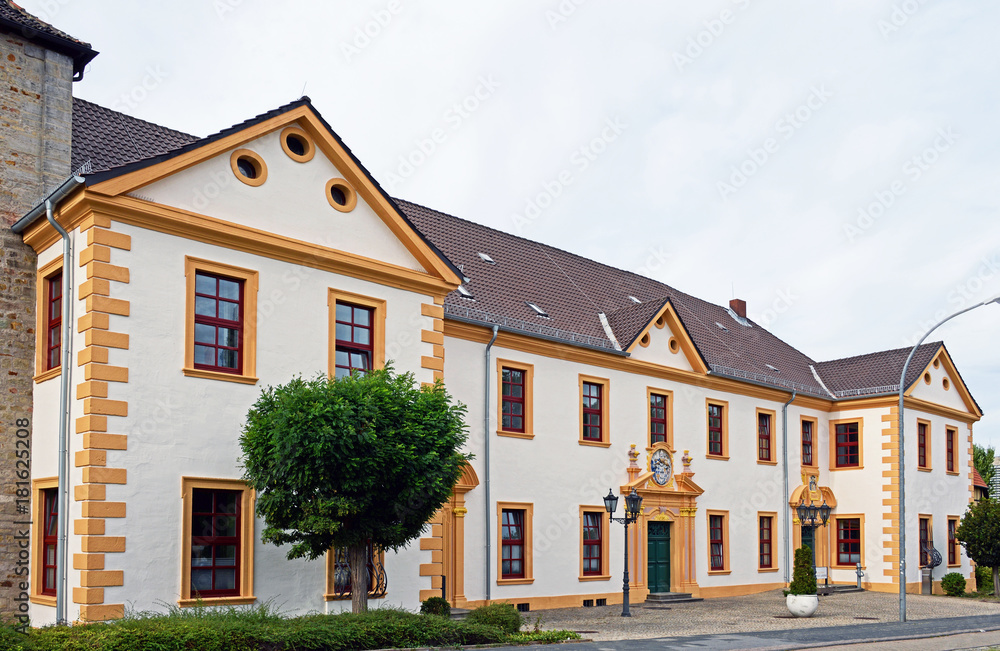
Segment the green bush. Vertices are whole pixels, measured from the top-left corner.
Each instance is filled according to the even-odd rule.
[[[977,592],[988,594],[991,594],[993,590],[992,568],[983,566],[978,566],[975,568],[976,588]]]
[[[806,545],[795,550],[794,556],[793,575],[792,581],[788,589],[784,594],[801,595],[811,595],[817,593],[817,587],[815,573],[812,565],[813,553],[812,549]]]
[[[512,604],[506,603],[494,603],[476,609],[469,613],[466,621],[494,627],[509,635],[518,633],[523,623],[522,616]]]
[[[420,612],[423,614],[438,615],[447,617],[450,616],[451,608],[450,603],[443,598],[435,596],[423,601],[421,604]]]
[[[942,576],[941,584],[943,591],[950,596],[960,596],[965,593],[966,580],[959,572],[952,572]]]

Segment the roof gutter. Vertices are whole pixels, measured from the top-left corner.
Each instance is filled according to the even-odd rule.
[[[47,205],[51,204],[53,211],[57,205],[77,188],[85,183],[85,179],[77,175],[71,176],[13,225],[10,229],[17,234],[22,234],[27,228],[40,219],[47,218]]]
[[[615,349],[589,345],[538,333],[512,328],[504,327],[494,323],[465,318],[445,313],[445,320],[449,320],[473,325],[490,329],[495,328],[499,331],[562,344],[622,357],[630,357],[630,354],[624,351]]]

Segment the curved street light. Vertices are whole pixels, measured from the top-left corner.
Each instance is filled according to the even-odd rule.
[[[905,377],[910,363],[917,349],[932,332],[948,321],[960,315],[983,306],[993,303],[1000,303],[1000,295],[994,298],[954,313],[931,327],[914,346],[908,356],[901,372],[898,390],[898,436],[899,458],[899,520],[898,524],[899,546],[899,622],[906,622],[906,559],[905,552],[906,548],[905,490],[905,470],[904,421],[904,403]]]

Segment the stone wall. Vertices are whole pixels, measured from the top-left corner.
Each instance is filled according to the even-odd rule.
[[[35,45],[18,34],[2,33],[0,37],[0,615],[17,612],[18,584],[24,579],[16,574],[19,545],[16,536],[27,529],[15,523],[29,520],[28,513],[18,513],[27,503],[19,502],[16,447],[17,424],[32,423],[32,401],[35,331],[35,255],[9,227],[70,175],[70,164],[73,66],[70,58]]]

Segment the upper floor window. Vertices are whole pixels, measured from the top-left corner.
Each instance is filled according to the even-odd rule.
[[[956,472],[956,445],[957,431],[952,428],[946,428],[946,469],[948,473]]]
[[[772,462],[772,419],[770,414],[766,413],[757,413],[757,433],[758,461]]]
[[[707,407],[708,417],[708,442],[707,449],[710,456],[726,456],[725,415],[725,406],[720,403],[708,403]]]
[[[860,435],[858,422],[851,422],[849,423],[841,423],[835,425],[835,451],[836,467],[840,468],[860,466]]]
[[[929,459],[928,452],[930,444],[930,428],[928,423],[918,421],[917,430],[918,468],[923,469],[929,469]]]
[[[372,309],[346,303],[338,302],[336,306],[336,328],[335,378],[345,377],[354,371],[364,372],[371,369],[374,346]]]
[[[502,415],[501,429],[507,431],[525,433],[525,402],[526,374],[524,370],[515,368],[503,367],[501,375],[502,389]]]
[[[241,374],[243,370],[243,281],[198,271],[195,279],[194,320],[194,368],[230,373]]]
[[[45,279],[45,305],[46,309],[45,322],[45,368],[40,370],[51,370],[61,366],[62,307],[62,274],[61,270]]]
[[[814,465],[814,421],[804,420],[801,423],[802,433],[801,449],[802,459],[802,464],[809,466]]]
[[[603,413],[604,407],[603,386],[598,383],[583,381],[582,386],[582,402],[583,436],[584,441],[603,441]]]
[[[656,393],[649,393],[649,427],[650,431],[649,438],[650,445],[660,442],[668,443],[667,438],[668,427],[667,416],[668,396]]]

